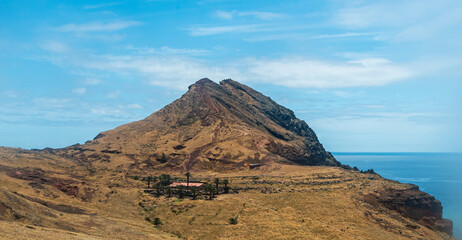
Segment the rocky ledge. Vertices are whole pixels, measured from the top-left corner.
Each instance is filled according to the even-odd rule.
[[[376,206],[382,206],[388,209],[396,211],[403,216],[414,220],[431,229],[447,233],[452,235],[453,231],[453,224],[451,220],[442,218],[442,212],[443,208],[440,201],[427,193],[420,191],[418,186],[414,185],[410,185],[410,187],[406,189],[397,189],[389,188],[369,194],[364,196],[365,201],[370,204]]]

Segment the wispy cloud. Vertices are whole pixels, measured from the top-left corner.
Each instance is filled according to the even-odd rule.
[[[126,48],[129,50],[134,50],[136,54],[151,54],[172,55],[194,55],[192,56],[205,55],[211,52],[209,50],[201,49],[197,49],[177,48],[171,48],[166,46],[160,47],[162,48],[141,47],[134,47],[130,45]]]
[[[119,90],[115,90],[117,91],[113,91],[106,94],[106,98],[110,99],[114,99],[118,98],[121,94],[122,92]]]
[[[378,33],[368,32],[348,32],[350,33],[332,34],[327,34],[319,35],[308,37],[308,39],[318,39],[335,38],[346,38],[351,37],[366,36],[370,36],[375,35]]]
[[[70,47],[68,46],[64,43],[56,41],[47,41],[39,45],[42,47],[42,48],[48,51],[59,53],[63,53],[66,52],[70,50]]]
[[[86,78],[83,80],[83,84],[88,85],[97,85],[102,83],[103,81],[97,78]]]
[[[146,56],[142,55],[134,56],[105,56],[98,56],[98,57],[80,64],[90,70],[98,70],[115,73],[124,76],[129,76],[132,78],[137,78],[141,77],[148,80],[150,84],[162,86],[177,89],[185,89],[191,82],[204,77],[208,77],[214,79],[224,79],[230,76],[237,76],[236,69],[224,66],[213,66],[201,61],[197,59],[181,57],[182,56]]]
[[[291,87],[320,88],[337,88],[367,86],[379,86],[406,79],[411,77],[415,74],[411,70],[405,67],[397,65],[386,59],[379,58],[375,59],[363,59],[355,61],[341,62],[332,62],[299,58],[286,58],[282,59],[267,60],[251,59],[246,61],[249,66],[246,70],[246,75],[254,81],[264,82]]]
[[[190,33],[191,36],[204,36],[220,34],[229,33],[242,33],[251,32],[268,31],[266,28],[266,30],[259,25],[253,24],[251,25],[235,25],[225,26],[203,27],[194,27],[187,29]]]
[[[96,32],[105,31],[105,32],[121,30],[127,28],[134,26],[137,26],[142,24],[142,22],[136,21],[115,21],[111,22],[105,22],[107,23],[99,22],[94,22],[78,24],[74,23],[67,24],[59,27],[53,28],[57,31],[66,32]]]
[[[237,60],[231,62],[215,64],[192,58],[177,56],[133,55],[114,56],[110,55],[94,56],[76,64],[87,69],[115,73],[126,77],[147,79],[151,84],[178,89],[184,89],[195,80],[205,77],[218,80],[230,78],[245,82],[266,83],[298,88],[338,88],[372,86],[379,86],[408,79],[415,76],[415,72],[407,66],[394,63],[386,58],[370,58],[351,61],[342,61],[336,62],[296,57],[271,59],[249,58]]]
[[[215,11],[213,15],[218,18],[225,19],[232,19],[236,16],[249,16],[265,20],[279,19],[285,17],[285,15],[280,13],[267,12],[261,11],[240,11],[235,10],[231,11]]]
[[[82,8],[87,9],[96,9],[108,7],[119,5],[122,3],[118,2],[112,2],[110,3],[106,3],[90,5],[86,5]]]
[[[191,36],[204,36],[220,34],[236,34],[247,33],[268,32],[281,32],[278,34],[283,34],[283,32],[289,32],[309,28],[309,26],[303,25],[298,25],[288,26],[280,25],[258,24],[250,24],[246,25],[236,25],[214,26],[193,26],[184,30],[189,31]]]
[[[86,93],[86,88],[76,88],[71,91],[75,94],[82,95]]]
[[[137,104],[130,104],[126,105],[120,105],[119,108],[132,109],[142,109],[143,107],[141,105]]]
[[[263,35],[243,38],[245,41],[252,42],[270,41],[277,40],[304,40],[327,39],[333,39],[337,38],[340,39],[344,38],[367,37],[375,36],[379,33],[371,32],[346,32],[348,33],[330,34],[310,35],[298,33],[276,34]]]
[[[460,33],[453,31],[454,27],[459,26],[462,22],[462,16],[460,13],[462,9],[462,3],[457,0],[442,0],[437,2],[430,0],[406,0],[402,1],[392,1],[370,2],[366,1],[360,4],[349,6],[339,9],[333,17],[332,21],[335,25],[344,27],[350,29],[388,29],[391,36],[381,36],[381,38],[389,40],[404,40],[423,41],[429,39],[445,39],[455,35],[460,37]]]
[[[224,19],[228,19],[228,20],[233,18],[234,14],[232,11],[215,11],[213,15],[218,18]]]

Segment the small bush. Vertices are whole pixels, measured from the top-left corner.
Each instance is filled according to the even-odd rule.
[[[161,218],[155,217],[157,218],[154,218],[153,224],[156,226],[163,224],[162,223],[160,219]]]
[[[232,218],[231,218],[227,221],[231,224],[234,225],[238,224],[238,218],[236,217]]]

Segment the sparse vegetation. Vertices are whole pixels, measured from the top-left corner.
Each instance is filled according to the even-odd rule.
[[[231,218],[227,221],[231,224],[234,225],[238,224],[238,216],[235,217]]]
[[[152,223],[156,226],[163,224],[162,223],[160,219],[161,218],[156,217],[156,219],[155,217]]]
[[[187,177],[187,189],[189,189],[189,180],[191,176],[190,172],[186,172],[185,176]]]
[[[229,185],[228,187],[229,183],[229,180],[228,179],[224,179],[223,182],[224,188],[224,192],[225,194],[229,193]]]
[[[151,193],[158,197],[165,195],[168,197],[176,196],[181,199],[189,196],[192,200],[196,200],[200,196],[204,195],[208,196],[207,199],[211,200],[217,195],[221,193],[226,194],[230,192],[231,187],[229,186],[230,182],[227,178],[222,181],[218,178],[213,179],[212,183],[200,182],[193,182],[194,184],[201,183],[201,188],[195,185],[191,186],[191,182],[190,178],[192,176],[190,172],[186,172],[184,176],[186,177],[186,184],[183,184],[185,180],[177,179],[173,182],[171,176],[167,174],[161,174],[157,177],[158,176],[151,176],[140,178],[147,183],[147,188],[145,192]],[[173,183],[178,184],[174,186],[169,186]],[[224,185],[221,188],[220,184]],[[154,190],[150,190],[151,187]]]
[[[158,159],[160,163],[165,163],[169,160],[168,159],[165,153],[162,153],[160,159]]]
[[[215,178],[214,180],[215,186],[216,194],[218,194],[219,190],[220,179],[219,178]]]

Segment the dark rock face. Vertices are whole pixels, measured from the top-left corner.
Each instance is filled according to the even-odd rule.
[[[413,185],[407,189],[393,189],[391,188],[380,191],[375,194],[369,194],[364,196],[366,202],[372,205],[385,207],[398,212],[403,216],[414,220],[429,228],[447,233],[452,235],[453,224],[451,220],[445,219],[442,218],[442,212],[443,208],[440,201],[428,194],[419,190],[418,186]]]
[[[0,171],[13,178],[29,181],[31,186],[39,187],[43,184],[51,185],[58,189],[67,195],[77,197],[79,193],[79,188],[75,184],[78,182],[71,180],[66,180],[48,176],[42,171],[38,169],[34,170],[21,168],[16,168],[0,165]]]
[[[270,152],[283,157],[290,161],[303,165],[318,166],[316,165],[338,166],[336,161],[333,161],[334,157],[328,152],[323,151],[319,151],[320,147],[318,146],[310,148],[308,145],[306,148],[297,148],[293,146],[283,144],[272,141],[267,144],[267,150]]]

